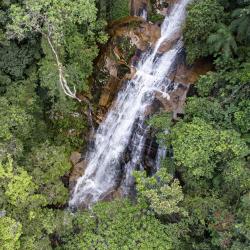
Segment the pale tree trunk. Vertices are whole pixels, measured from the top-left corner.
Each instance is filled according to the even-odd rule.
[[[59,75],[59,79],[60,85],[65,94],[70,97],[77,100],[77,101],[81,102],[82,100],[79,99],[76,95],[76,91],[75,86],[73,92],[69,87],[66,78],[64,77],[63,66],[55,49],[49,35],[47,36],[47,40],[53,53],[55,57],[58,69]]]
[[[59,58],[59,56],[55,48],[51,39],[51,35],[50,28],[48,28],[49,33],[48,35],[42,32],[42,36],[43,34],[45,36],[52,51],[56,60],[58,70],[59,78],[59,82],[62,89],[65,94],[66,95],[76,100],[81,103],[84,102],[88,107],[88,111],[85,112],[85,114],[88,118],[89,123],[93,129],[93,123],[92,119],[93,115],[92,116],[93,110],[92,106],[89,100],[85,97],[81,95],[81,98],[77,97],[77,94],[75,86],[74,85],[73,90],[71,90],[66,79],[64,75],[63,66]]]

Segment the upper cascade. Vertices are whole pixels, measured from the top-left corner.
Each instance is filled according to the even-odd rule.
[[[83,176],[79,178],[76,185],[70,201],[69,206],[76,207],[83,205],[88,206],[103,198],[109,193],[120,186],[126,194],[126,187],[130,185],[132,181],[132,172],[138,162],[143,151],[143,146],[145,143],[145,131],[148,128],[143,128],[143,122],[145,119],[145,112],[147,108],[154,100],[156,91],[161,92],[167,96],[167,88],[170,82],[166,80],[169,74],[183,45],[181,38],[181,31],[182,25],[185,19],[186,7],[190,0],[179,0],[172,6],[161,27],[161,36],[153,49],[149,50],[142,55],[137,66],[137,71],[133,79],[127,82],[125,87],[119,92],[115,103],[108,113],[106,118],[99,127],[96,133],[94,147],[86,154],[87,167]],[[129,142],[133,143],[133,150],[130,162],[125,165],[124,169],[121,168],[121,162]],[[176,41],[167,52],[163,53],[159,52],[162,45],[167,41],[173,41],[173,36]],[[122,174],[126,177],[120,182]],[[136,123],[140,125],[135,128]]]

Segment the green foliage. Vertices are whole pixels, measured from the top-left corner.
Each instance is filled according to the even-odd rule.
[[[144,213],[140,206],[133,205],[126,201],[119,201],[109,202],[111,203],[102,203],[98,204],[93,208],[91,213],[87,212],[80,212],[76,214],[74,225],[78,230],[76,233],[72,232],[69,235],[60,236],[65,244],[57,249],[82,249],[140,249],[174,249],[174,244],[178,244],[178,239],[179,231],[177,234],[177,227],[171,225],[167,226],[160,223],[154,216]]]
[[[94,22],[96,18],[96,11],[94,1],[90,0],[84,1],[78,0],[73,2],[65,0],[66,1],[53,1],[49,0],[45,1],[36,1],[36,2],[27,0],[23,7],[19,5],[12,5],[10,15],[12,19],[12,23],[8,25],[9,33],[10,36],[18,37],[19,39],[23,39],[26,35],[27,32],[35,31],[45,33],[48,35],[52,30],[50,30],[53,26],[53,41],[57,44],[61,44],[65,36],[65,32],[67,32],[67,28],[74,24],[81,24],[85,22]],[[41,27],[41,18],[44,23]]]
[[[128,16],[130,15],[129,11],[130,12],[129,8],[130,4],[129,0],[96,0],[97,5],[98,9],[98,16],[107,20],[110,21],[117,20]]]
[[[19,45],[18,44],[14,42],[10,42],[10,43],[0,48],[0,57],[2,58],[0,62],[0,71],[8,75],[14,79],[20,79],[24,78],[25,74],[25,70],[40,57],[39,50],[39,43],[37,43],[37,40],[33,38],[29,42]]]
[[[176,164],[180,166],[185,166],[189,168],[189,172],[196,177],[204,177],[211,178],[213,175],[215,170],[216,164],[222,162],[226,165],[229,160],[236,158],[241,158],[247,155],[248,149],[246,145],[237,132],[232,130],[215,130],[209,123],[195,117],[191,123],[178,123],[173,129],[173,143],[175,154]]]
[[[76,148],[81,147],[83,140],[83,134],[87,132],[87,124],[86,117],[83,110],[79,108],[77,104],[71,100],[61,100],[56,102],[48,112],[48,116],[50,117],[51,122],[50,124],[51,132],[53,132],[53,137],[56,138],[56,143],[59,145],[64,145],[72,148]]]
[[[169,144],[169,140],[168,136],[166,136],[169,132],[170,129],[172,125],[172,119],[171,114],[165,113],[161,113],[153,116],[152,116],[148,122],[149,125],[155,128],[158,133],[157,134],[157,140],[159,144]]]
[[[212,127],[212,126],[201,120],[196,117],[192,123],[180,123],[176,125],[173,129],[173,143],[175,154],[176,164],[180,166],[182,165],[188,167],[190,173],[191,173],[198,178],[202,176],[211,177],[214,170],[214,164],[213,160],[214,156],[214,149],[213,149],[215,141],[218,140],[216,131]]]
[[[248,100],[244,100],[239,103],[237,111],[234,114],[234,121],[235,125],[239,128],[242,134],[246,133],[250,131],[250,101]]]
[[[249,26],[250,20],[250,5],[249,1],[245,1],[246,3],[246,5],[244,7],[240,8],[234,10],[232,14],[232,18],[234,19],[231,24],[231,29],[237,33],[237,38],[242,41],[247,42],[249,42],[250,40],[250,30]]]
[[[33,201],[43,204],[45,198],[39,195],[35,194],[37,188],[32,179],[32,178],[24,169],[20,168],[17,169],[17,173],[14,172],[13,163],[10,157],[5,165],[1,164],[0,167],[0,176],[2,184],[1,185],[4,189],[3,201],[7,201],[11,206],[16,207],[17,210],[26,208],[31,205]]]
[[[38,187],[34,181],[32,176],[23,168],[15,165],[10,158],[6,163],[0,165],[0,195],[1,199],[0,206],[0,210],[5,212],[7,216],[13,219],[17,229],[15,237],[11,241],[13,245],[16,244],[20,245],[20,249],[50,249],[49,235],[53,232],[55,226],[53,222],[54,213],[48,209],[43,208],[48,204],[45,196],[39,193]],[[6,240],[8,240],[9,235],[6,235]],[[10,231],[12,227],[10,223]],[[20,232],[21,228],[23,232]],[[19,241],[15,242],[20,238]]]
[[[108,37],[102,32],[106,22],[96,19],[96,9],[94,0],[83,1],[83,0],[73,1],[25,1],[24,5],[11,5],[10,12],[12,23],[7,25],[9,38],[16,38],[20,40],[24,39],[31,31],[42,35],[43,39],[43,50],[46,56],[43,60],[41,64],[40,74],[43,87],[47,87],[52,97],[62,97],[58,88],[60,88],[68,95],[75,98],[75,93],[70,90],[75,88],[82,91],[87,89],[87,79],[93,71],[93,61],[96,57],[98,53],[97,43],[105,43]],[[62,79],[66,79],[69,85]]]
[[[167,128],[169,129],[171,127],[172,123],[172,118],[170,114],[166,113],[159,113],[161,114],[157,114],[152,117],[151,118],[149,121],[149,125],[154,127],[155,128],[159,130],[163,130]]]
[[[124,17],[129,16],[129,1],[127,0],[112,0],[112,3],[110,7],[111,11],[111,18],[112,20],[116,20]]]
[[[206,122],[210,122],[214,124],[214,126],[222,127],[225,125],[224,116],[224,111],[222,107],[218,101],[211,98],[194,97],[190,97],[187,101],[186,109],[187,115],[185,116],[185,120],[192,121],[195,117],[200,118]]]
[[[199,95],[204,97],[205,96],[209,96],[211,93],[212,89],[214,89],[216,81],[215,75],[214,72],[209,72],[205,75],[203,75],[201,76],[196,84],[196,87]]]
[[[226,25],[222,24],[218,27],[217,31],[209,36],[207,42],[209,46],[210,50],[210,53],[213,54],[219,53],[223,56],[227,58],[231,57],[235,54],[237,53],[237,48],[238,50],[237,44],[235,40],[235,38],[228,27]]]
[[[158,140],[164,145],[173,146],[174,154],[169,165],[169,158],[163,163],[163,167],[156,175],[147,177],[143,172],[136,172],[138,198],[133,204],[124,200],[96,204],[90,211],[79,211],[74,214],[67,210],[63,210],[69,196],[66,179],[71,167],[68,161],[69,152],[75,147],[81,148],[86,130],[86,107],[66,98],[59,81],[61,69],[72,90],[75,86],[78,93],[91,100],[89,80],[93,70],[93,61],[99,53],[98,44],[106,43],[107,37],[104,31],[105,21],[97,19],[97,14],[108,19],[118,19],[128,15],[128,1],[98,1],[104,12],[96,9],[94,0],[83,0],[71,1],[67,0],[25,1],[8,0],[0,2],[0,87],[1,100],[0,117],[0,197],[0,248],[9,250],[16,249],[38,250],[63,249],[198,249],[247,249],[250,243],[249,190],[249,125],[250,110],[249,97],[250,68],[248,43],[249,39],[249,1],[194,0],[188,8],[189,12],[184,34],[189,62],[203,56],[214,55],[214,71],[200,78],[196,87],[198,95],[187,99],[186,114],[183,120],[174,124],[168,114],[157,114],[149,121],[149,125],[155,128]],[[126,55],[125,60],[131,57],[134,50],[125,38],[119,47]],[[59,67],[56,54],[60,60]]]
[[[146,173],[142,172],[135,172],[136,182],[136,186],[138,193],[140,199],[145,200],[149,204],[149,208],[153,210],[157,215],[166,215],[170,216],[174,214],[184,214],[185,216],[185,211],[178,205],[184,198],[180,184],[178,180],[173,178],[167,173],[165,169],[160,169],[154,176],[150,177],[146,177]]]
[[[209,53],[208,46],[206,46],[207,40],[210,35],[215,32],[218,26],[224,18],[223,7],[219,4],[217,0],[195,0],[189,5],[188,10],[188,14],[184,30],[184,36],[185,44],[187,51],[187,58],[189,63],[193,63],[195,59],[199,58],[203,56],[207,56]]]
[[[8,250],[13,250],[20,249],[20,243],[19,239],[22,232],[22,228],[21,224],[17,222],[11,218],[7,217],[0,217],[0,239],[1,249]]]
[[[164,20],[164,16],[160,14],[154,13],[150,13],[149,17],[149,21],[154,22],[152,23],[161,22]]]
[[[68,199],[68,190],[64,186],[60,178],[66,174],[70,169],[71,167],[68,161],[68,156],[64,147],[58,147],[51,145],[47,142],[41,145],[33,150],[28,161],[29,166],[29,170],[34,179],[34,181],[38,188],[39,193],[43,194],[46,197],[48,204],[52,204],[56,205],[61,204],[65,204]]]
[[[202,45],[206,49],[210,47],[210,52],[215,58],[214,63],[215,67],[214,71],[200,77],[196,85],[197,95],[187,98],[186,113],[184,119],[173,126],[169,126],[163,115],[159,115],[152,124],[156,129],[161,140],[167,145],[172,144],[174,149],[173,163],[176,175],[180,179],[183,186],[184,199],[178,205],[188,212],[189,216],[180,218],[188,230],[188,237],[184,239],[184,249],[248,249],[249,243],[249,231],[248,200],[248,193],[250,187],[248,158],[249,152],[249,90],[248,86],[250,81],[249,74],[248,49],[245,45],[247,35],[242,39],[235,37],[229,25],[232,21],[227,13],[228,18],[217,22],[218,30],[211,31],[208,39]],[[237,5],[236,3],[227,5],[223,5],[232,12]],[[172,171],[173,167],[168,164],[166,159],[162,165]],[[193,43],[194,48],[198,51],[199,43]],[[187,45],[188,53],[192,53],[192,48]],[[165,129],[170,129],[169,134],[164,134]],[[199,38],[203,39],[204,34]],[[190,10],[192,13],[192,4]],[[221,21],[225,23],[220,25]],[[192,17],[196,20],[196,16]]]
[[[0,158],[3,159],[7,153],[9,153],[16,157],[20,155],[23,149],[23,144],[22,140],[26,140],[29,136],[30,130],[32,122],[32,117],[28,114],[26,112],[21,106],[11,105],[9,101],[6,98],[2,97],[0,98],[1,102],[0,113],[1,117],[0,128],[0,145],[1,149]]]

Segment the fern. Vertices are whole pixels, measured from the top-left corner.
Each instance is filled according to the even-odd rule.
[[[223,24],[221,24],[218,29],[217,32],[212,34],[208,37],[207,42],[209,46],[210,53],[214,54],[219,53],[220,53],[227,58],[232,57],[235,53],[236,55],[238,47],[235,39],[235,38],[231,32],[230,28]]]
[[[232,18],[234,18],[234,20],[232,22],[230,28],[231,26],[232,31],[237,33],[237,37],[239,41],[243,41],[248,42],[250,41],[250,5],[246,6],[247,7],[236,9],[232,14]]]

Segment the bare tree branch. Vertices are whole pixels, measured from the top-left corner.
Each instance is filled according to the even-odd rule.
[[[55,57],[57,64],[59,75],[59,81],[62,89],[66,95],[81,102],[82,100],[77,97],[76,95],[76,91],[75,86],[73,92],[69,87],[66,78],[64,76],[63,67],[62,63],[61,63],[58,55],[55,48],[54,47],[50,37],[51,36],[50,31],[48,35],[45,34],[48,42]],[[49,31],[51,30],[49,29],[48,29]]]

